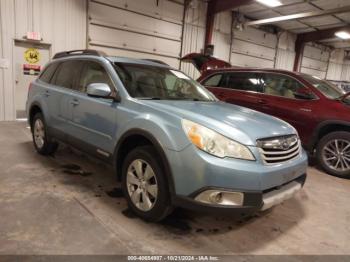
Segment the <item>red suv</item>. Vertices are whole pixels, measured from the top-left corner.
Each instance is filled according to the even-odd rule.
[[[315,155],[319,164],[330,174],[342,177],[350,177],[350,99],[349,94],[329,82],[310,75],[282,70],[249,68],[233,68],[207,69],[216,67],[216,59],[206,59],[206,65],[194,63],[203,75],[197,80],[215,94],[220,100],[250,108],[278,117],[288,122],[297,129],[304,147],[311,155]],[[186,57],[182,59],[190,61]]]

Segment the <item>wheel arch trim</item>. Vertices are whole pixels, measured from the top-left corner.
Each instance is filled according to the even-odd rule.
[[[166,180],[167,178],[168,186],[170,191],[171,197],[172,199],[175,195],[175,186],[173,177],[169,162],[166,155],[161,142],[157,139],[149,132],[146,130],[138,128],[132,128],[124,133],[120,138],[115,148],[113,155],[113,164],[114,168],[117,173],[119,179],[119,177],[118,173],[121,172],[121,171],[117,164],[119,152],[122,145],[129,137],[136,135],[142,136],[143,137],[150,141],[153,146],[154,146],[162,161],[162,164],[165,170]]]
[[[319,135],[322,129],[328,126],[337,125],[345,126],[346,127],[350,128],[350,122],[339,120],[327,120],[318,124],[312,135],[311,141],[309,144],[308,149],[312,152],[315,148],[317,144],[317,140],[319,139]],[[341,131],[340,129],[339,131]]]

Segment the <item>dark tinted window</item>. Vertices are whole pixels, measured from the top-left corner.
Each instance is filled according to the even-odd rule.
[[[55,85],[60,86],[71,89],[77,89],[76,84],[76,80],[79,75],[81,70],[82,62],[80,61],[66,61],[68,62],[63,62],[58,68],[55,74],[53,81]]]
[[[227,76],[227,80],[226,87],[232,89],[246,91],[251,91],[260,92],[261,90],[261,83],[259,78],[257,74],[255,73],[236,72],[234,73],[229,73]]]
[[[303,88],[303,85],[296,80],[288,76],[283,75],[279,74],[262,74],[262,80],[264,91],[264,93],[271,95],[284,97],[289,98],[295,98],[294,94],[299,88]]]
[[[103,83],[108,84],[112,89],[112,83],[110,78],[108,74],[102,65],[98,64],[100,63],[89,61],[91,62],[85,62],[79,83],[79,90],[82,92],[86,92],[87,86],[92,83]]]
[[[203,82],[203,85],[208,86],[215,87],[219,87],[222,83],[223,78],[223,74],[217,74],[215,75],[214,75],[210,77]]]
[[[59,65],[58,63],[55,63],[48,65],[45,69],[41,75],[39,79],[44,82],[49,83],[53,75],[56,70],[58,65]]]

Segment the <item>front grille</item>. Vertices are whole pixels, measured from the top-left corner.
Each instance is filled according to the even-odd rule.
[[[275,164],[288,161],[295,158],[299,156],[301,147],[300,142],[297,135],[289,135],[287,136],[283,136],[261,139],[257,140],[257,146],[259,149],[262,158],[265,164]]]

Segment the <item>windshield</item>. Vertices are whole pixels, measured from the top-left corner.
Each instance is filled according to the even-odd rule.
[[[122,63],[115,63],[115,68],[120,78],[128,92],[132,97],[142,99],[171,100],[182,100],[205,101],[216,101],[215,95],[213,95],[198,83],[180,71],[159,67],[146,65]]]
[[[344,95],[345,93],[342,89],[325,80],[320,79],[320,78],[314,76],[303,74],[303,78],[310,83],[324,95],[328,98],[331,99],[337,99]]]

